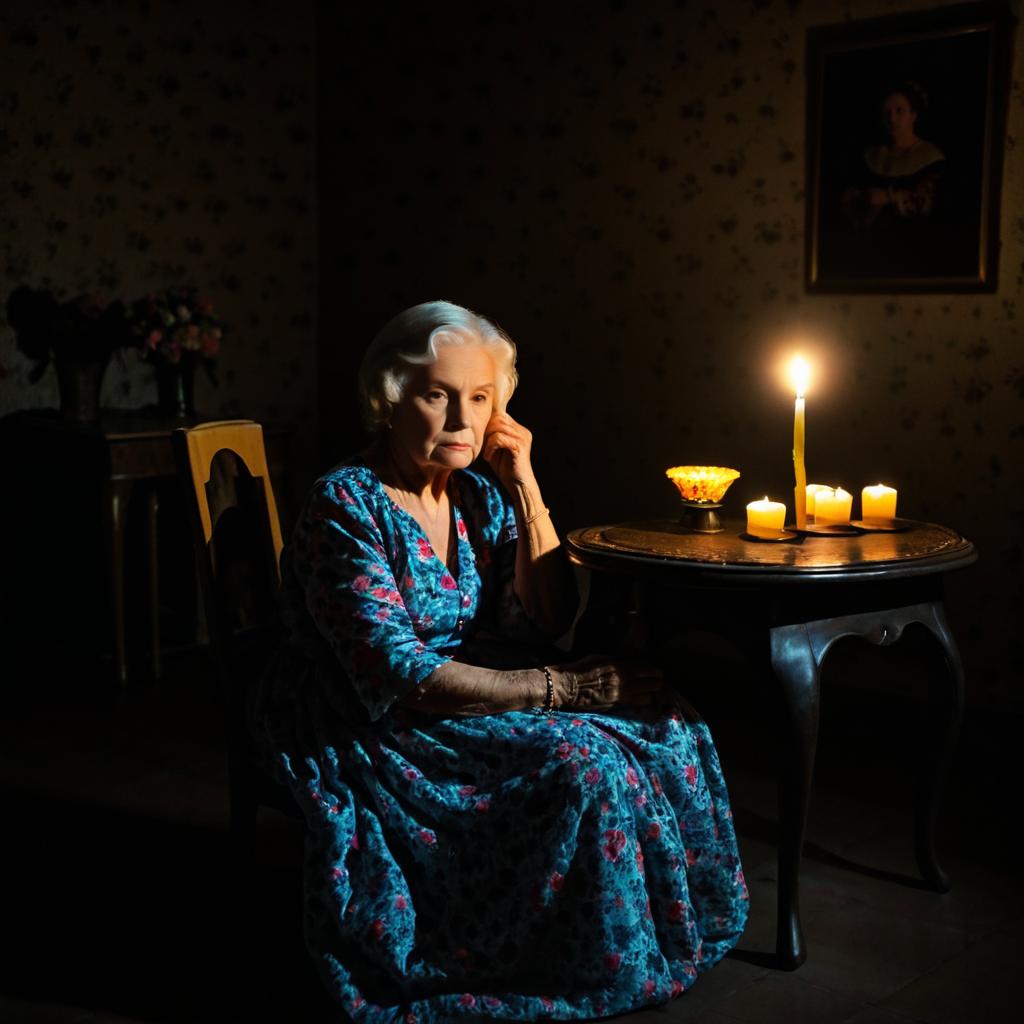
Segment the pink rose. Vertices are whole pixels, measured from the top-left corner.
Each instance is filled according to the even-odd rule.
[[[614,829],[605,831],[603,835],[604,842],[602,847],[602,851],[605,858],[613,863],[617,861],[627,841],[625,833],[620,830]]]

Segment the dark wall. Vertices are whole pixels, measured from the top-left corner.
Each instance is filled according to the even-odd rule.
[[[358,445],[353,374],[363,347],[386,318],[411,303],[443,296],[479,309],[506,326],[519,345],[522,385],[509,410],[535,431],[538,473],[560,528],[673,512],[675,498],[662,472],[674,463],[713,462],[741,469],[726,510],[737,515],[755,496],[791,494],[792,396],[776,377],[777,362],[798,344],[815,355],[821,370],[807,404],[810,479],[858,489],[879,479],[899,487],[901,514],[955,526],[980,545],[981,564],[951,582],[951,611],[965,650],[972,702],[1020,707],[1021,518],[1024,373],[1016,312],[1024,265],[1024,197],[1015,138],[1023,127],[1018,87],[1012,93],[1003,196],[1001,286],[995,295],[808,297],[803,288],[805,117],[804,45],[807,26],[930,6],[922,3],[833,1],[656,3],[537,3],[420,6],[322,5],[319,25],[321,226],[321,429],[324,461]]]
[[[314,420],[316,255],[314,5],[280,0],[133,2],[122,0],[46,3],[11,0],[0,6],[0,300],[19,284],[56,288],[72,295],[88,290],[128,300],[174,284],[191,281],[208,295],[230,327],[220,357],[221,387],[216,391],[200,376],[196,403],[206,413],[285,421],[295,426],[299,461],[308,450]],[[58,403],[54,369],[36,385],[26,380],[31,364],[15,350],[13,334],[0,318],[0,362],[9,374],[0,383],[0,412]],[[130,353],[124,363],[112,362],[103,385],[106,406],[137,407],[156,401],[153,368]]]

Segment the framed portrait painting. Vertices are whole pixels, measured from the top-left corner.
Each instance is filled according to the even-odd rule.
[[[807,287],[810,292],[834,293],[995,291],[997,279],[1000,186],[1009,79],[1011,18],[1004,4],[973,3],[874,20],[811,28],[808,33],[808,136]]]

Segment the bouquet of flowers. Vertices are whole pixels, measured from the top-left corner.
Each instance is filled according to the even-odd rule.
[[[71,299],[61,300],[50,290],[21,285],[11,292],[6,303],[6,318],[15,333],[17,348],[35,363],[28,375],[30,382],[38,381],[52,360],[69,364],[106,363],[114,352],[134,344],[124,305],[118,301],[107,304],[98,293],[83,294]]]
[[[130,318],[130,328],[144,358],[151,361],[172,364],[193,364],[202,363],[212,383],[216,384],[216,360],[226,326],[215,313],[212,304],[191,287],[168,289],[160,293],[149,294],[133,303]]]

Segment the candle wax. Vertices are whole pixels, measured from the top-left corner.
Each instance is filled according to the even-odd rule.
[[[862,491],[862,519],[894,519],[896,512],[897,490],[882,484],[864,487]]]
[[[852,495],[841,488],[825,488],[817,492],[815,499],[815,525],[842,524],[848,524],[851,516],[852,502]]]
[[[766,497],[762,500],[753,502],[746,505],[747,515],[747,532],[753,534],[760,532],[778,532],[782,530],[785,524],[786,508],[785,504],[771,501]]]
[[[822,490],[828,489],[826,485],[814,484],[808,484],[806,487],[806,515],[811,516],[816,514],[816,501],[815,503],[816,494]]]
[[[794,492],[796,525],[803,529],[806,525],[806,485],[805,450],[805,401],[802,394],[797,395],[795,406],[793,458],[794,462],[795,487]]]

